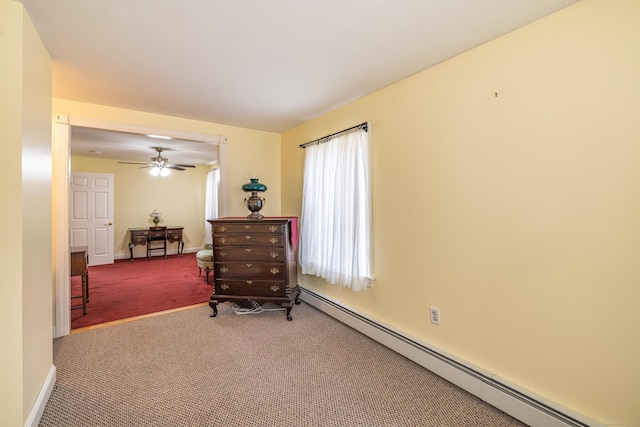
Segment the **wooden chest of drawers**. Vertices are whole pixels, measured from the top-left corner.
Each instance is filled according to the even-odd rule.
[[[286,309],[287,321],[292,319],[290,312],[293,304],[300,304],[298,299],[300,292],[297,282],[297,272],[292,241],[292,219],[274,218],[251,219],[223,219],[207,220],[212,225],[214,288],[209,304],[213,311],[212,317],[217,316],[217,303],[228,301],[241,302],[245,300],[253,300],[261,304],[268,302],[280,305]]]

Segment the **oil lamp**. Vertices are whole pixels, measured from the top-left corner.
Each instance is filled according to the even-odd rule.
[[[244,199],[245,206],[252,212],[246,218],[253,219],[259,219],[263,217],[259,212],[262,209],[266,202],[266,199],[258,196],[258,194],[267,191],[267,186],[263,184],[258,182],[259,180],[255,176],[249,180],[251,181],[241,186],[244,192],[251,193],[249,197]]]
[[[158,209],[154,209],[154,211],[149,214],[151,215],[149,215],[152,219],[153,222],[156,227],[160,221],[160,218],[164,215],[160,212],[156,210]]]

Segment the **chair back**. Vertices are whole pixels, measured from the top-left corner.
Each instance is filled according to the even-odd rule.
[[[153,226],[155,227],[150,227],[149,231],[148,240],[165,240],[167,231],[166,230],[166,226]]]

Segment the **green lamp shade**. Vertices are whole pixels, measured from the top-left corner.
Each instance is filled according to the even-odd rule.
[[[264,192],[267,190],[267,186],[263,184],[258,182],[258,178],[251,178],[250,180],[251,182],[245,184],[241,187],[243,191],[248,192]]]

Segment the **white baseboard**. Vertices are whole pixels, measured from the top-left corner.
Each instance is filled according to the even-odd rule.
[[[301,287],[300,299],[420,365],[504,412],[532,427],[604,427],[604,425],[536,395],[492,374],[430,345],[409,337],[384,325],[375,322],[338,303]]]
[[[25,423],[25,427],[37,427],[39,423],[43,413],[56,381],[56,369],[55,365],[52,365],[43,385],[38,395],[30,413]]]

